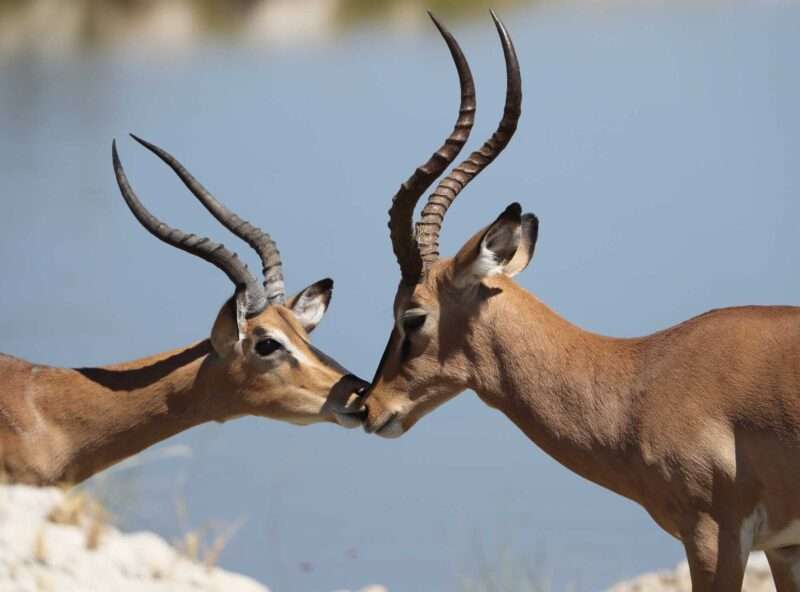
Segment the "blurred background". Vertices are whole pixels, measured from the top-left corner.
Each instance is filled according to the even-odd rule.
[[[523,70],[524,112],[517,135],[504,154],[464,192],[448,217],[441,241],[447,254],[515,199],[541,218],[536,259],[518,280],[568,319],[590,330],[621,336],[646,334],[716,306],[800,303],[800,4],[791,1],[709,2],[364,0],[0,0],[0,283],[0,350],[41,363],[66,366],[100,365],[149,355],[205,338],[231,285],[215,268],[156,241],[137,224],[120,199],[111,170],[110,140],[117,137],[130,179],[149,208],[171,224],[227,242],[255,266],[254,254],[223,231],[160,162],[125,136],[133,131],[175,153],[221,200],[271,233],[282,251],[290,292],[330,274],[337,282],[332,306],[314,342],[364,378],[372,376],[391,324],[391,303],[398,277],[386,230],[386,212],[395,189],[448,133],[456,116],[458,87],[449,54],[424,13],[432,8],[456,34],[472,66],[478,90],[477,121],[470,150],[492,132],[501,113],[504,91],[503,59],[487,8],[495,7],[513,35]],[[87,486],[103,498],[124,528],[151,529],[175,540],[189,530],[230,536],[219,563],[255,577],[279,592],[319,592],[380,582],[393,591],[600,590],[623,578],[678,562],[683,551],[638,507],[570,474],[536,448],[507,420],[467,392],[431,415],[401,440],[387,441],[331,426],[298,428],[253,418],[195,428],[95,478]]]

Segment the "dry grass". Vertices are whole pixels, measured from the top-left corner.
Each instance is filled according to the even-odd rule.
[[[180,529],[183,533],[175,543],[175,547],[186,557],[193,561],[202,563],[209,570],[217,565],[220,556],[227,544],[240,528],[244,520],[240,519],[233,523],[208,523],[198,528],[189,527],[189,521],[187,505],[183,497],[177,497],[176,502],[176,515]]]
[[[238,522],[224,526],[217,526],[211,525],[185,532],[174,544],[180,553],[190,560],[201,563],[209,570],[216,567],[220,556],[229,541],[240,527],[242,522]]]
[[[111,515],[101,502],[85,490],[74,489],[67,492],[61,503],[52,510],[47,517],[48,521],[57,524],[75,526],[82,528],[85,535],[85,547],[89,550],[96,550],[100,546],[104,532],[111,521]]]
[[[160,461],[191,456],[191,450],[185,447],[175,446],[145,455],[138,455],[96,477],[86,485],[66,491],[62,502],[49,513],[47,520],[52,523],[80,527],[85,535],[85,545],[88,550],[96,550],[102,543],[103,533],[112,522],[123,520],[125,515],[133,512],[138,500],[137,487],[140,476],[138,469],[145,465]],[[241,519],[231,523],[215,521],[207,522],[199,526],[192,524],[184,491],[184,483],[175,483],[175,514],[179,535],[172,544],[181,555],[210,569],[216,566],[227,544],[243,524]],[[160,577],[166,577],[160,565],[154,568]],[[113,506],[113,515],[108,509]]]
[[[35,561],[42,564],[46,563],[48,555],[46,541],[45,528],[43,525],[38,531],[34,539],[32,554]]]
[[[496,557],[490,560],[483,554],[477,562],[477,569],[475,573],[462,578],[461,587],[462,592],[548,592],[552,589],[546,577],[542,575],[541,559],[531,562],[524,557],[512,553],[509,548],[502,548]]]

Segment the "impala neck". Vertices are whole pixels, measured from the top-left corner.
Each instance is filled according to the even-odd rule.
[[[481,325],[487,328],[490,348],[478,348],[491,353],[479,365],[476,391],[486,403],[501,410],[540,447],[562,464],[586,478],[634,499],[638,496],[630,465],[634,451],[630,449],[634,418],[631,409],[635,406],[639,363],[637,340],[608,338],[582,330],[559,316],[529,293],[511,282],[505,282],[501,298],[515,300],[489,304],[489,319]]]
[[[23,430],[22,439],[32,445],[20,447],[28,452],[27,465],[35,467],[40,474],[27,478],[48,483],[66,482],[77,483],[99,471],[181,431],[213,419],[223,419],[214,402],[215,394],[207,385],[217,383],[213,375],[217,372],[210,342],[204,341],[192,346],[134,362],[101,368],[66,369],[32,368],[34,388],[30,408],[33,419],[28,430]]]

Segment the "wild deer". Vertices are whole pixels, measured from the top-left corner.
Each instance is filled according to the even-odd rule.
[[[127,206],[146,230],[164,242],[206,260],[224,272],[235,286],[235,291],[216,316],[209,338],[186,347],[132,362],[98,368],[54,368],[0,355],[0,468],[4,479],[35,484],[76,483],[115,463],[177,433],[204,422],[226,420],[244,415],[262,416],[295,423],[336,422],[347,427],[359,426],[364,413],[357,395],[367,385],[309,343],[309,334],[323,318],[332,294],[333,282],[329,278],[318,281],[286,300],[280,254],[269,235],[234,214],[212,196],[172,155],[152,144],[132,136],[174,170],[186,186],[222,225],[249,244],[260,256],[265,280],[260,284],[234,252],[213,241],[169,227],[146,210],[129,184],[114,143],[111,150],[117,182]]]
[[[507,71],[506,103],[500,126],[488,141],[448,175],[430,196],[415,229],[412,225],[415,202],[454,159],[468,137],[475,107],[474,90],[468,66],[454,41],[445,33],[461,82],[461,109],[456,128],[440,149],[399,188],[390,208],[390,238],[402,275],[394,303],[394,326],[366,399],[365,429],[384,437],[398,437],[411,428],[421,417],[464,390],[471,389],[489,406],[499,409],[548,454],[579,475],[641,504],[661,527],[684,544],[695,592],[740,590],[749,551],[766,550],[778,591],[800,590],[800,308],[751,306],[714,310],[647,337],[623,339],[596,335],[569,323],[511,280],[531,262],[538,233],[538,219],[514,203],[466,242],[453,258],[439,258],[438,239],[445,213],[461,190],[505,148],[516,129],[521,103],[520,71],[514,49],[503,25],[495,19],[503,46]]]

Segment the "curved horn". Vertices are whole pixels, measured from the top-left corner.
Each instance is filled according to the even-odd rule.
[[[389,228],[393,249],[401,269],[402,281],[408,285],[414,285],[420,280],[422,272],[422,261],[413,228],[413,215],[416,204],[421,196],[452,162],[458,154],[467,140],[473,125],[476,105],[474,84],[469,66],[458,44],[451,34],[429,13],[431,18],[447,44],[459,75],[461,94],[459,114],[453,130],[444,143],[431,157],[427,162],[415,170],[411,177],[402,185],[394,197],[389,212]]]
[[[501,153],[514,135],[521,112],[521,79],[519,65],[514,47],[506,28],[492,10],[491,14],[499,34],[505,58],[507,78],[507,88],[505,105],[503,115],[498,127],[490,139],[486,141],[480,149],[474,152],[454,169],[437,187],[431,195],[421,213],[420,219],[416,227],[417,242],[421,258],[426,269],[439,257],[438,241],[444,217],[449,207],[463,188]]]
[[[248,270],[245,264],[238,259],[237,255],[220,244],[203,237],[187,233],[169,226],[159,220],[144,207],[129,184],[118,154],[115,140],[112,145],[113,166],[119,188],[128,207],[141,224],[153,235],[164,242],[208,261],[223,271],[237,287],[237,291],[243,294],[246,317],[252,317],[263,311],[267,305],[267,298],[262,287]]]
[[[261,258],[266,296],[270,303],[285,303],[285,291],[280,254],[275,243],[267,233],[238,216],[221,203],[171,154],[159,147],[131,133],[132,138],[157,156],[175,172],[185,185],[210,213],[231,232],[249,244]]]

